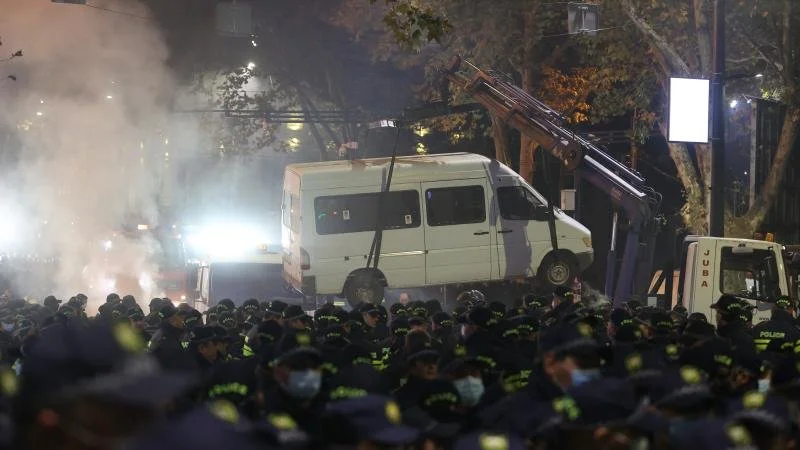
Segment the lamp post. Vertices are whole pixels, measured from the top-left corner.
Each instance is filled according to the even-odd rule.
[[[711,175],[709,221],[709,235],[715,237],[724,237],[725,207],[725,116],[724,99],[725,69],[725,0],[715,0],[714,21],[713,70],[711,81],[711,115],[712,119],[711,142]]]

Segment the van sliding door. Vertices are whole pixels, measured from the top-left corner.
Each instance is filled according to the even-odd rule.
[[[426,212],[425,241],[428,252],[426,260],[426,276],[427,284],[441,284],[471,281],[485,281],[491,279],[491,230],[487,205],[489,197],[485,179],[467,179],[461,180],[430,182],[422,183]]]

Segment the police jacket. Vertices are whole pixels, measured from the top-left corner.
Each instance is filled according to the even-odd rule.
[[[753,327],[753,341],[758,352],[768,351],[789,352],[794,351],[800,338],[800,333],[794,325],[792,317],[788,312],[778,309],[774,309],[770,320],[760,323]]]

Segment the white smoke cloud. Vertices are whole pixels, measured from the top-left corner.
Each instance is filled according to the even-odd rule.
[[[55,294],[68,297],[82,291],[89,295],[91,307],[96,308],[110,291],[135,294],[140,303],[159,292],[148,291],[156,269],[150,256],[159,249],[154,242],[127,238],[118,233],[124,222],[134,220],[158,221],[158,198],[163,192],[160,176],[169,157],[169,105],[177,86],[167,66],[168,49],[153,22],[78,5],[56,4],[48,0],[0,0],[0,34],[5,45],[1,49],[22,48],[25,55],[0,66],[0,74],[14,72],[17,82],[0,82],[0,125],[13,130],[21,143],[21,159],[12,176],[0,179],[0,210],[14,211],[15,221],[25,224],[14,235],[15,250],[60,258],[54,278]],[[93,4],[142,16],[149,15],[147,8],[133,0],[116,0]],[[113,239],[112,247],[104,243]]]

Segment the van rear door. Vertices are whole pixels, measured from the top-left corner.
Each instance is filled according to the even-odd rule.
[[[303,256],[301,248],[301,217],[302,211],[300,193],[300,177],[294,172],[287,170],[284,176],[284,186],[282,200],[281,242],[283,257],[283,276],[284,281],[300,291],[302,285],[303,263]]]
[[[422,182],[425,204],[425,241],[428,252],[426,260],[426,284],[430,285],[474,281],[485,281],[491,279],[491,230],[488,211],[488,202],[491,197],[485,178],[430,182]]]

